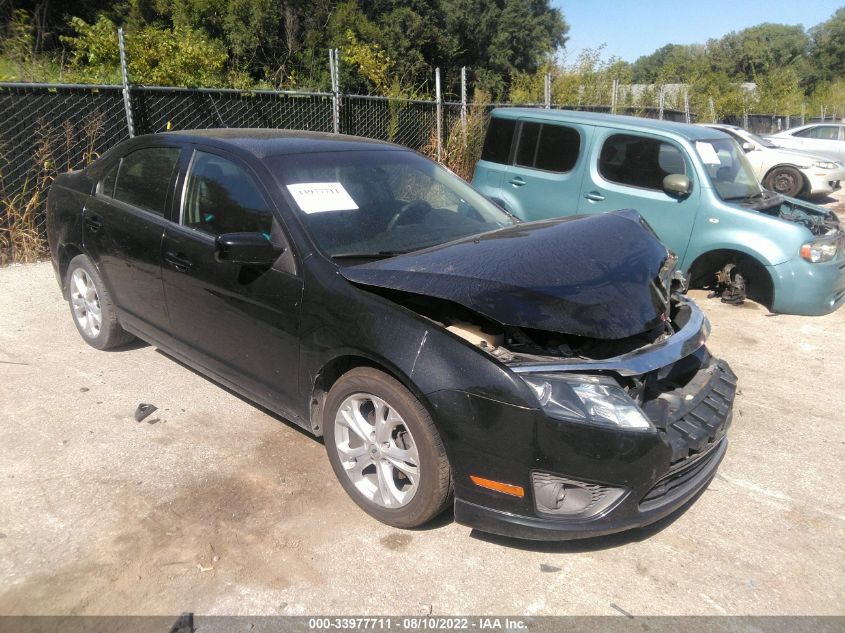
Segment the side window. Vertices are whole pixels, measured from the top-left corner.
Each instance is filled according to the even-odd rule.
[[[98,182],[97,193],[105,196],[113,197],[115,185],[120,164],[120,159],[108,171],[102,179]]]
[[[560,125],[529,122],[523,122],[515,161],[517,165],[531,168],[560,173],[571,171],[577,161],[580,149],[580,135],[575,129]]]
[[[177,148],[146,148],[134,151],[123,158],[120,163],[113,195],[115,199],[159,215],[164,215],[168,186],[181,151]],[[108,174],[103,182],[103,187],[107,186]]]
[[[655,139],[630,135],[619,134],[608,137],[604,143],[600,154],[598,166],[601,176],[611,182],[642,188],[657,190],[663,190],[663,179],[670,174],[686,174],[686,164],[682,152],[672,144]]]
[[[516,126],[516,121],[511,119],[495,118],[491,118],[486,134],[484,146],[482,152],[481,159],[486,161],[504,164],[509,163],[509,158],[512,140]]]
[[[197,151],[191,165],[183,208],[182,225],[214,235],[233,232],[262,232],[269,236],[272,225],[272,212],[251,175],[236,163],[213,154]]]
[[[824,126],[815,126],[796,132],[795,135],[800,137],[825,140],[838,140],[839,136],[839,130],[838,126],[822,125]]]

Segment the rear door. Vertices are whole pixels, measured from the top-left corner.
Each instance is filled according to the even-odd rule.
[[[83,213],[83,246],[96,264],[126,325],[155,335],[156,330],[167,331],[170,326],[164,298],[161,270],[161,244],[166,224],[165,212],[174,194],[174,186],[181,149],[178,144],[170,145],[165,143],[150,147],[141,147],[115,159],[98,182],[94,195],[90,197]]]
[[[303,284],[297,270],[291,245],[271,200],[256,174],[240,159],[219,150],[197,146],[189,162],[180,197],[176,204],[178,221],[167,227],[162,246],[165,294],[174,336],[201,365],[251,393],[257,400],[275,408],[290,411],[298,400],[299,316]],[[232,232],[259,232],[286,248],[275,264],[269,267],[217,261],[215,257],[215,237]]]
[[[836,125],[827,125],[821,124],[795,132],[794,137],[799,144],[800,149],[819,155],[841,160],[845,159],[845,141],[842,141],[842,126]]]
[[[595,128],[595,135],[588,168],[585,172],[583,194],[579,201],[578,212],[591,214],[629,208],[637,210],[648,222],[662,241],[683,260],[700,203],[700,188],[694,180],[694,170],[685,150],[671,139],[619,131],[607,128]],[[664,192],[662,184],[664,176],[678,173],[687,175],[692,182],[692,192],[684,198],[675,198]]]
[[[578,213],[578,203],[589,142],[591,128],[568,123],[555,123],[525,119],[519,122],[516,141],[511,160],[503,175],[502,196],[508,210],[521,219],[529,221],[571,215]]]

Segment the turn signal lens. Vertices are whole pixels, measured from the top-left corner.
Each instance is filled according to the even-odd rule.
[[[804,259],[812,263],[826,262],[832,260],[836,255],[840,244],[843,240],[840,234],[835,233],[822,237],[805,244],[801,246],[800,252],[800,256]]]
[[[520,486],[513,485],[482,478],[473,475],[469,478],[478,486],[520,498],[524,497],[524,489]]]

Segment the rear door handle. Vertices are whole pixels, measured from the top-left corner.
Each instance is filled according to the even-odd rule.
[[[186,272],[193,268],[193,263],[188,259],[183,257],[175,253],[169,252],[164,254],[164,260],[179,272]]]
[[[526,184],[527,184],[522,177],[516,176],[509,181],[512,186],[516,187],[520,187]]]
[[[584,198],[590,201],[595,202],[600,202],[606,200],[604,196],[597,192],[593,191],[588,193],[584,195]]]
[[[102,224],[100,220],[95,216],[91,216],[93,217],[88,217],[85,221],[85,227],[93,233],[98,233],[102,228]]]

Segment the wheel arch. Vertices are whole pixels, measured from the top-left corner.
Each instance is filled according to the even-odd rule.
[[[799,173],[802,180],[802,188],[796,195],[809,191],[810,187],[810,183],[808,178],[801,168],[794,164],[786,163],[780,163],[770,167],[761,179],[761,183],[765,183],[773,172],[777,169],[786,167],[794,169]]]
[[[763,285],[756,288],[752,285],[749,297],[770,309],[774,305],[775,293],[775,285],[774,280],[764,264],[753,254],[730,248],[720,248],[704,252],[695,259],[688,270],[688,275],[690,287],[701,287],[702,282],[708,277],[712,282],[716,271],[729,263],[735,263],[742,273],[744,264],[749,269],[756,279],[763,279]]]
[[[67,274],[70,262],[78,255],[87,255],[77,244],[64,244],[59,247],[57,256],[60,277],[62,294],[65,299],[68,299]]]
[[[368,367],[382,372],[400,382],[431,413],[430,404],[425,396],[407,375],[397,367],[385,359],[380,359],[358,352],[344,352],[325,362],[315,375],[310,387],[309,406],[309,420],[312,432],[317,436],[323,436],[322,419],[326,396],[340,377],[354,369],[362,367]]]

